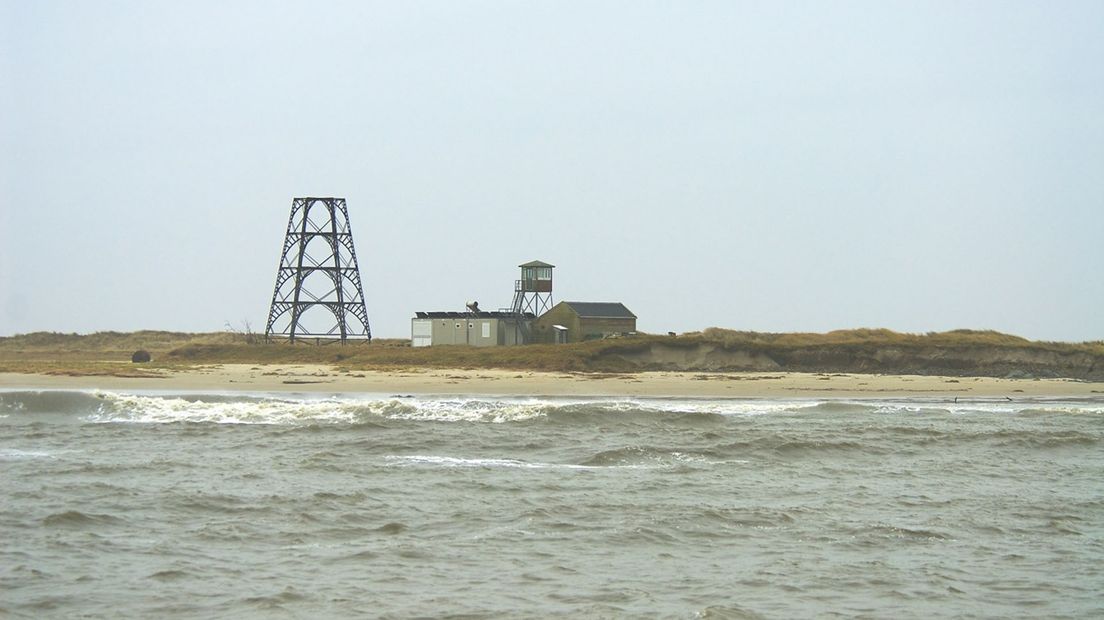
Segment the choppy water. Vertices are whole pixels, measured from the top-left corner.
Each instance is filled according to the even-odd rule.
[[[0,616],[259,617],[733,617],[1104,617],[1104,400],[943,403],[919,400],[590,400],[352,396],[132,395],[108,393],[0,391]]]

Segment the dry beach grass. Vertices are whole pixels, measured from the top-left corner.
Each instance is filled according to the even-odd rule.
[[[35,387],[277,390],[580,395],[800,396],[915,395],[1009,397],[1032,395],[1104,395],[1104,343],[1057,343],[1035,342],[995,332],[966,330],[922,335],[897,333],[887,330],[851,330],[817,334],[768,334],[715,329],[675,337],[646,335],[573,344],[491,348],[453,347],[411,348],[405,340],[377,340],[370,344],[328,345],[269,343],[248,335],[221,332],[196,334],[155,331],[124,333],[106,332],[87,335],[39,333],[0,338],[0,387]],[[152,352],[153,363],[132,364],[129,357],[137,348]]]

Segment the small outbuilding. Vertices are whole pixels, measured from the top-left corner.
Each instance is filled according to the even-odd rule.
[[[565,301],[556,305],[538,318],[533,325],[533,339],[538,342],[553,343],[576,342],[619,335],[624,335],[636,332],[636,316],[621,302],[583,302]]]

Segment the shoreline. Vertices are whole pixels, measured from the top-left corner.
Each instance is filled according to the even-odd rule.
[[[1087,382],[1070,379],[1017,379],[915,375],[868,375],[852,373],[733,372],[717,373],[658,371],[627,373],[578,373],[468,369],[411,369],[380,371],[347,370],[320,364],[219,364],[186,369],[161,370],[157,377],[82,376],[0,373],[0,390],[87,390],[216,392],[278,392],[322,394],[360,393],[442,395],[619,397],[766,398],[943,398],[951,399],[1104,398],[1104,382]]]

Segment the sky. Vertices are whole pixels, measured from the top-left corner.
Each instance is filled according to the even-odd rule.
[[[509,305],[519,264],[536,258],[555,265],[554,300],[624,302],[645,332],[687,332],[711,327],[778,332],[877,327],[915,333],[963,328],[993,329],[1034,339],[1080,341],[1104,338],[1104,2],[933,1],[722,2],[213,2],[0,0],[0,333],[174,330],[264,329],[291,202],[297,195],[346,197],[374,336],[408,337],[414,311],[462,310],[467,299],[491,309]]]

